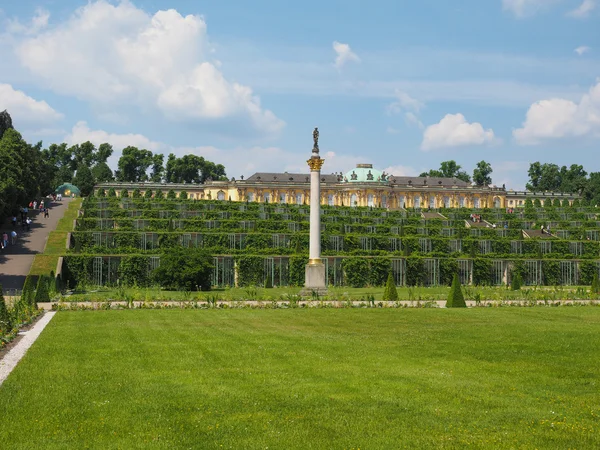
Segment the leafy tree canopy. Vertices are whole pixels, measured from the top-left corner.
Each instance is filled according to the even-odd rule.
[[[462,166],[458,165],[454,160],[448,160],[450,161],[445,161],[440,164],[440,168],[436,170],[433,169],[428,172],[423,172],[418,176],[424,177],[428,176],[432,177],[451,178],[456,178],[466,182],[470,182],[471,178],[465,171],[461,170]]]

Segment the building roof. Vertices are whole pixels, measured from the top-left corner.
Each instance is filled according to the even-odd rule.
[[[471,183],[455,178],[427,177],[415,177],[399,176],[389,175],[388,178],[393,184],[402,185],[411,185],[416,187],[425,186],[429,186],[450,187],[454,186],[461,187],[467,187],[471,186]]]
[[[288,172],[280,173],[271,173],[257,172],[245,180],[249,182],[267,182],[274,183],[272,182],[283,183],[306,183],[310,182],[310,174],[286,173]],[[321,180],[326,183],[337,183],[339,175],[335,174],[321,174]]]
[[[379,182],[386,181],[384,176],[382,179],[383,172],[379,170],[373,168],[371,164],[357,164],[356,168],[349,171],[344,175],[344,180],[353,183],[364,183]]]

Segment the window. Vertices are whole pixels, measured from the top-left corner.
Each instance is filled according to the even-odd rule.
[[[279,203],[285,204],[286,202],[286,195],[287,194],[283,193],[279,195]]]
[[[217,196],[217,200],[218,200],[222,201],[225,200],[225,192],[223,191],[218,191]]]
[[[435,208],[435,198],[434,196],[430,196],[429,203],[429,208]]]
[[[302,194],[296,194],[296,204],[298,205],[302,205]]]
[[[461,208],[465,207],[465,197],[461,196],[460,198],[459,196],[459,207]]]
[[[500,200],[499,198],[495,198],[494,201],[494,208],[500,208]]]
[[[386,195],[382,195],[381,200],[381,205],[383,208],[387,208],[388,206],[388,200]]]
[[[263,199],[264,203],[269,203],[270,201],[270,195],[269,193],[265,193],[263,196]]]
[[[475,197],[474,200],[474,208],[480,208],[480,199],[477,197]]]
[[[367,198],[367,202],[369,207],[373,207],[374,205],[374,198],[373,194],[369,194]]]
[[[446,208],[450,208],[450,198],[447,196],[446,195],[443,199],[444,207]]]
[[[328,205],[330,206],[334,206],[335,202],[334,204],[334,195],[330,194],[328,196]]]
[[[398,199],[399,203],[399,207],[401,208],[405,208],[406,206],[406,199],[404,195],[400,195]]]
[[[421,197],[419,196],[415,196],[414,199],[414,208],[420,208],[421,206]]]
[[[254,194],[255,193],[251,192],[247,194],[247,199],[249,202],[253,202],[254,200]]]
[[[357,196],[356,194],[352,194],[351,197],[351,206],[353,207],[357,206]]]

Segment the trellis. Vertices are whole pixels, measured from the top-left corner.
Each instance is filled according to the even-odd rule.
[[[479,250],[481,254],[486,254],[491,253],[492,249],[492,244],[490,240],[480,240],[479,243]]]
[[[458,266],[458,273],[461,284],[468,285],[472,283],[473,275],[473,260],[468,260],[463,259],[457,260]]]
[[[578,263],[574,261],[560,261],[561,283],[563,285],[578,285],[579,283]]]
[[[525,270],[525,274],[524,281],[526,285],[543,285],[543,280],[542,261],[534,260],[524,260]]]
[[[449,247],[449,251],[452,253],[457,252],[462,252],[462,240],[458,239],[453,239],[455,240],[449,240],[448,243]]]
[[[344,240],[343,236],[339,236],[335,235],[337,236],[330,236],[329,240],[330,250],[336,251],[339,252],[344,251]]]
[[[389,238],[389,247],[391,252],[395,252],[402,251],[402,247],[401,240],[400,238]]]
[[[511,253],[514,254],[522,254],[523,252],[523,250],[522,241],[512,241],[510,242],[511,248]]]
[[[547,240],[545,240],[539,242],[539,247],[541,254],[547,254],[552,252],[552,242]]]
[[[509,262],[505,260],[493,260],[491,270],[492,280],[491,278],[492,285],[501,285],[506,284],[508,277],[508,270]]]
[[[583,242],[569,242],[569,250],[572,254],[576,256],[580,256],[584,254],[584,246]]]
[[[393,277],[397,286],[402,286],[406,285],[406,259],[394,259],[394,257],[391,261]]]
[[[430,238],[419,238],[419,242],[420,250],[423,253],[430,253],[432,250],[432,242]]]
[[[440,283],[440,266],[439,259],[425,259],[424,262],[426,274],[425,281],[425,286],[438,286]]]

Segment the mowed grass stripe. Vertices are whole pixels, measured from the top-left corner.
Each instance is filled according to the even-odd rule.
[[[147,310],[60,312],[0,390],[0,442],[11,442],[10,448],[217,448],[360,448],[453,448],[471,445],[477,448],[592,448],[598,446],[599,406],[600,307],[514,308],[451,310],[414,309],[406,310]]]

